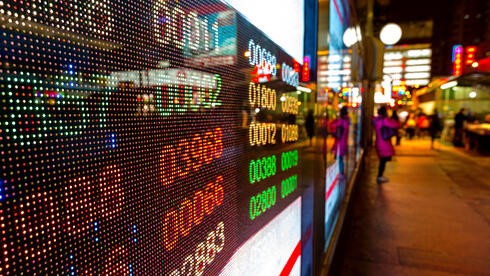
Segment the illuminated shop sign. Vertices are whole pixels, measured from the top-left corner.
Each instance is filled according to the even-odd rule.
[[[467,46],[465,49],[465,58],[464,56],[465,62],[463,63],[467,66],[473,64],[473,63],[475,60],[476,55],[477,47],[473,46]]]
[[[428,48],[411,49],[407,49],[407,47],[421,47],[425,45],[417,45],[413,46],[397,46],[385,50],[383,69],[384,76],[394,81],[404,80],[407,85],[427,85],[430,80],[431,62],[432,50]]]
[[[463,47],[460,45],[457,45],[453,46],[453,51],[452,60],[453,66],[452,75],[454,76],[458,76],[462,74],[463,66]]]
[[[304,82],[308,82],[310,79],[310,58],[309,56],[305,56],[304,59],[303,64],[302,81]]]

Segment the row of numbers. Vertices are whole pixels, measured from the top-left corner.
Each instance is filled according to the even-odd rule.
[[[261,108],[271,110],[276,110],[276,100],[277,96],[275,91],[277,90],[266,87],[265,85],[257,84],[250,82],[249,87],[249,102],[251,107],[256,108]]]
[[[275,155],[273,155],[268,157],[264,157],[260,159],[254,160],[251,161],[249,167],[249,173],[250,183],[253,184],[276,174],[276,159]]]
[[[169,276],[175,276],[194,275],[198,276],[202,275],[205,269],[215,258],[218,253],[222,251],[225,242],[224,229],[224,222],[220,222],[215,230],[207,234],[206,240],[198,244],[193,254],[186,257],[180,269],[174,270]]]
[[[277,187],[273,186],[267,189],[256,195],[251,197],[250,202],[250,216],[251,220],[253,220],[260,215],[265,212],[273,206],[275,205],[276,201],[276,188]]]
[[[281,98],[281,104],[282,110],[283,112],[292,114],[297,115],[298,113],[298,99],[294,97],[285,95],[284,94]]]
[[[276,136],[277,128],[276,124],[270,123],[251,123],[249,129],[249,142],[251,146],[264,146],[270,144],[276,144]],[[281,124],[281,139],[282,143],[293,142],[297,141],[299,136],[298,133],[299,130],[298,125]]]

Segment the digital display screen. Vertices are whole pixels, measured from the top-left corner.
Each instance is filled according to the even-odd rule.
[[[2,55],[0,78],[1,95],[0,186],[1,275],[190,275],[232,275],[238,266],[257,270],[256,276],[268,271],[298,275],[301,267],[302,207],[302,149],[306,135],[300,122],[305,113],[303,99],[296,89],[301,72],[296,61],[247,20],[221,1],[140,0],[36,1],[0,0]],[[291,36],[289,44],[302,47],[303,39]],[[272,255],[275,262],[265,262]]]

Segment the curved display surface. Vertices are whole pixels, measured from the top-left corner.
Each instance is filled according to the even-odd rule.
[[[255,275],[300,274],[302,258],[302,215],[302,145],[306,134],[299,122],[305,112],[301,94],[296,89],[300,73],[299,64],[240,15],[220,1],[139,0],[35,1],[0,0],[1,49],[0,80],[1,119],[0,132],[0,217],[1,275],[190,275],[248,275],[243,269],[249,268]]]

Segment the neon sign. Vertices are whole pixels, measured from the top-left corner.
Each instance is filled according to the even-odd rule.
[[[467,46],[465,49],[465,65],[472,65],[475,60],[476,53],[477,49],[477,47],[473,46]]]
[[[453,53],[452,58],[453,66],[452,75],[457,76],[461,75],[462,74],[463,64],[463,47],[460,45],[455,45],[453,48]]]
[[[303,64],[302,81],[304,82],[308,82],[310,79],[310,58],[309,56],[305,56],[304,59]]]

